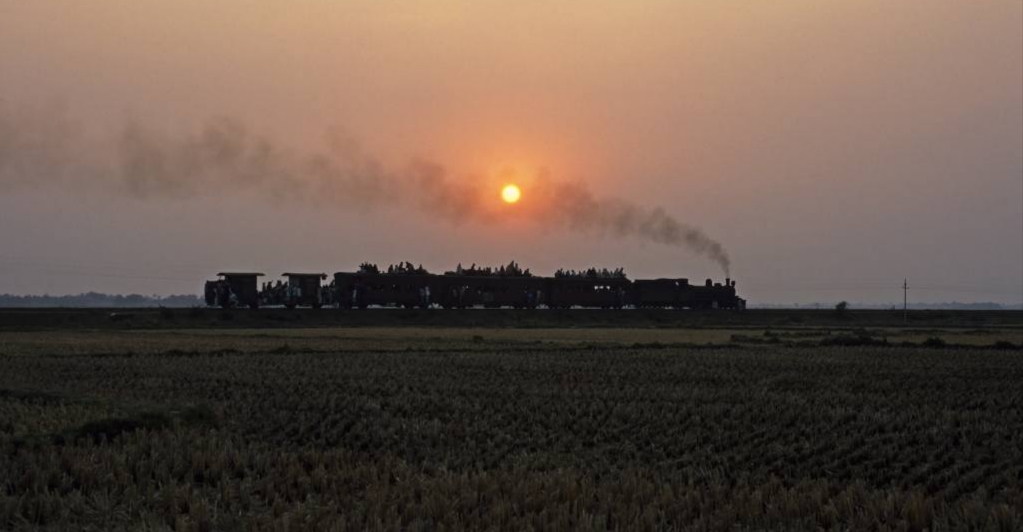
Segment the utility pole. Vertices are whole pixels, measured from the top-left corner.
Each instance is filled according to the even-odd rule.
[[[904,291],[904,323],[908,323],[908,280],[904,279],[903,289]]]

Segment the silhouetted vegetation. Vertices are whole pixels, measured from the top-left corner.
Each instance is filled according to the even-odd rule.
[[[887,340],[873,337],[866,331],[861,330],[847,333],[841,333],[824,337],[820,342],[820,345],[827,346],[845,346],[849,347],[858,346],[878,346],[887,345]]]
[[[0,294],[0,307],[17,307],[40,308],[65,307],[101,308],[138,308],[171,307],[179,308],[205,306],[204,301],[197,295],[146,296],[138,294],[122,295],[107,294],[95,292],[88,292],[83,294],[54,296],[48,295],[28,295],[22,296],[7,294]]]

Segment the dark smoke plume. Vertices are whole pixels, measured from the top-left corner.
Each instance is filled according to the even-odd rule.
[[[11,112],[0,103],[0,193],[13,188],[50,185],[95,187],[99,183],[122,194],[139,199],[185,198],[243,193],[261,194],[272,201],[366,209],[392,205],[408,205],[453,223],[497,221],[501,214],[491,182],[479,177],[452,179],[441,165],[424,160],[401,170],[390,170],[359,149],[357,144],[338,134],[329,135],[323,150],[311,152],[291,150],[263,137],[254,135],[238,122],[227,118],[209,121],[198,133],[184,136],[167,135],[137,122],[129,122],[114,138],[92,139],[61,113]],[[682,223],[659,208],[645,208],[621,199],[596,197],[581,183],[558,182],[542,174],[527,190],[522,212],[539,224],[616,237],[629,237],[687,249],[710,258],[728,273],[730,260],[722,245],[697,228]]]
[[[550,200],[555,206],[551,213],[551,219],[573,229],[583,231],[594,231],[619,237],[636,237],[659,244],[683,247],[709,258],[718,264],[727,275],[730,269],[730,258],[720,243],[709,237],[700,229],[684,224],[668,214],[661,208],[645,208],[617,198],[597,198],[584,186],[574,183],[552,184]]]

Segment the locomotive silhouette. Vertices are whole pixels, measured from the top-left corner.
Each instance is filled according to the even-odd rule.
[[[720,284],[708,279],[701,285],[690,284],[687,278],[628,279],[622,269],[559,270],[551,277],[538,276],[512,262],[499,268],[458,267],[442,274],[434,274],[407,262],[393,265],[382,271],[375,264],[363,263],[356,272],[336,272],[328,285],[321,283],[329,277],[324,273],[282,273],[287,282],[259,283],[262,272],[222,272],[219,279],[205,282],[205,299],[208,306],[257,308],[261,306],[308,307],[319,308],[325,306],[347,309],[365,309],[371,306],[415,308],[515,308],[520,309],[553,308],[567,309],[575,307],[617,309],[629,307],[638,308],[745,309],[746,301],[737,295],[735,281],[727,278]]]

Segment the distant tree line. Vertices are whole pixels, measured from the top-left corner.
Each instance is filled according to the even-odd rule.
[[[55,307],[86,307],[119,308],[170,307],[186,307],[201,306],[205,304],[199,296],[190,294],[180,295],[159,296],[155,295],[149,296],[137,294],[122,295],[93,292],[89,292],[76,295],[27,295],[23,296],[7,294],[0,294],[0,307],[19,307],[32,308]]]

